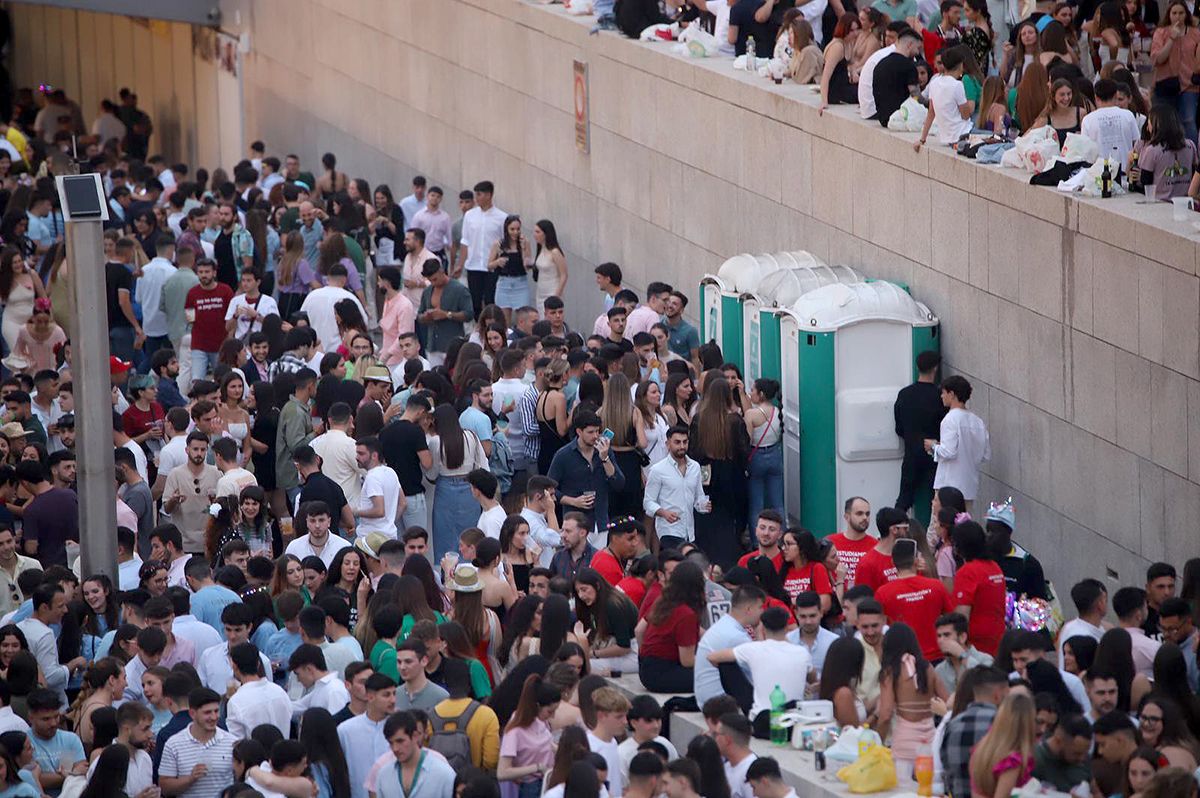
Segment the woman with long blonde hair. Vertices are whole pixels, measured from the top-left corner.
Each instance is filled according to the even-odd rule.
[[[617,491],[610,490],[608,510],[611,519],[621,516],[643,516],[642,501],[644,488],[640,475],[642,452],[646,445],[645,427],[641,414],[634,411],[633,391],[630,381],[622,372],[610,375],[604,387],[604,402],[598,412],[606,435],[611,432],[610,448],[617,466],[626,477],[623,488]]]
[[[1029,781],[1034,764],[1034,750],[1037,738],[1035,702],[1028,694],[1014,692],[1008,695],[1001,704],[989,731],[978,744],[971,755],[969,768],[972,786],[972,795],[976,798],[1006,798],[1017,788]]]
[[[745,527],[748,502],[748,483],[746,469],[750,447],[749,435],[741,415],[736,412],[733,395],[729,382],[719,372],[706,379],[699,407],[692,420],[689,435],[689,455],[700,464],[704,489],[710,500],[710,512],[696,514],[696,543],[709,557],[712,562],[728,569],[742,553],[739,541],[741,530]]]

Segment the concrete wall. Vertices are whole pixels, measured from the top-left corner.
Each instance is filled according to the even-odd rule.
[[[271,151],[297,151],[309,166],[326,150],[338,153],[340,169],[403,189],[417,170],[454,192],[483,178],[496,181],[501,208],[556,222],[573,271],[566,297],[574,325],[589,324],[601,305],[591,277],[593,263],[620,262],[635,288],[660,278],[692,292],[701,275],[735,252],[803,248],[876,277],[903,280],[942,317],[947,363],[977,385],[972,405],[990,424],[994,453],[983,489],[983,499],[1016,498],[1019,539],[1041,557],[1062,592],[1080,576],[1110,573],[1122,583],[1137,583],[1146,562],[1164,558],[1178,564],[1197,551],[1192,519],[1200,517],[1200,286],[1195,233],[1187,223],[1172,222],[1169,208],[1123,200],[1081,201],[1027,185],[1027,176],[965,162],[930,147],[914,154],[910,137],[887,133],[841,109],[818,116],[812,88],[770,83],[731,72],[726,62],[689,61],[667,54],[667,45],[637,43],[609,34],[588,36],[588,22],[516,0],[227,0],[226,16],[251,35],[245,75],[246,136],[265,139]],[[592,154],[575,151],[572,100],[572,59],[588,61],[591,81]]]
[[[195,42],[192,25],[14,2],[9,4],[15,34],[8,64],[15,87],[35,87],[43,82],[62,87],[82,108],[89,127],[103,98],[116,102],[119,89],[126,86],[139,95],[140,107],[149,114],[155,126],[149,152],[161,152],[171,162],[178,160],[210,167],[236,162],[245,148],[240,140],[227,141],[223,150],[221,137],[210,132],[221,130],[221,96],[234,96],[233,106],[225,111],[226,122],[239,122],[236,79],[220,73],[209,56],[212,32],[202,31]]]

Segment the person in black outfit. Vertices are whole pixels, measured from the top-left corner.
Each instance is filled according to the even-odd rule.
[[[914,58],[919,54],[922,48],[922,38],[915,30],[909,29],[900,34],[895,45],[896,51],[883,58],[877,65],[874,72],[872,89],[877,111],[875,118],[885,127],[893,113],[900,108],[904,101],[919,89],[919,79]]]
[[[936,467],[933,457],[925,451],[924,440],[940,438],[940,422],[947,411],[941,400],[941,393],[936,376],[941,361],[940,354],[926,350],[918,355],[916,364],[919,375],[917,382],[900,390],[894,405],[895,432],[904,442],[904,456],[901,469],[900,490],[894,506],[905,513],[912,507],[915,493],[922,489],[932,490]],[[892,57],[888,55],[879,66]]]
[[[756,57],[768,59],[772,57],[779,21],[772,13],[775,3],[764,0],[738,0],[729,10],[729,27],[734,39],[735,55],[746,55],[748,37],[754,36]]]

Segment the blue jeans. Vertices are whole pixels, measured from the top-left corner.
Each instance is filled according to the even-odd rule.
[[[208,375],[218,362],[218,353],[200,351],[193,348],[191,351],[192,375],[192,382],[203,379],[207,379]]]
[[[134,346],[135,334],[133,328],[126,326],[110,327],[109,333],[110,341],[110,353],[127,362],[132,362],[135,354]]]
[[[138,366],[138,372],[144,374],[149,373],[151,360],[160,349],[172,347],[169,337],[165,336],[147,336],[141,352],[141,361]]]
[[[749,463],[749,472],[748,525],[754,530],[758,513],[765,508],[772,508],[784,514],[784,480],[782,443],[756,449]]]

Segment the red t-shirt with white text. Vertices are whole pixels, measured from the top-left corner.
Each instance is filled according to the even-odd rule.
[[[952,611],[956,605],[940,580],[918,575],[898,578],[883,585],[876,590],[875,598],[883,608],[891,624],[902,622],[910,626],[916,634],[926,660],[935,661],[943,657],[937,644],[935,621],[940,615]]]
[[[749,562],[757,556],[762,556],[757,548],[754,550],[741,556],[737,562],[738,566],[744,567],[748,567]],[[783,561],[782,550],[780,550],[770,559],[777,572],[782,565]]]
[[[864,554],[858,564],[856,578],[852,584],[866,584],[876,592],[883,585],[899,577],[890,555],[884,555],[873,548]]]
[[[955,605],[965,605],[971,608],[969,621],[968,642],[984,653],[995,655],[1001,638],[1005,630],[1005,608],[1006,600],[1004,575],[998,564],[989,560],[974,560],[964,564],[956,573],[953,588],[953,600]]]
[[[226,337],[225,317],[227,308],[234,295],[232,289],[227,285],[218,281],[211,290],[206,290],[199,285],[193,286],[186,295],[185,308],[195,310],[195,317],[192,327],[191,349],[211,353],[218,352]]]
[[[831,543],[838,553],[839,561],[845,564],[846,572],[846,587],[856,585],[857,566],[862,557],[878,544],[878,540],[870,535],[866,535],[860,540],[851,540],[843,533],[837,533],[827,538]]]
[[[832,593],[832,588],[827,570],[822,563],[810,562],[798,569],[794,566],[790,566],[783,578],[784,588],[794,602],[799,593],[810,591],[822,595],[828,595]]]

